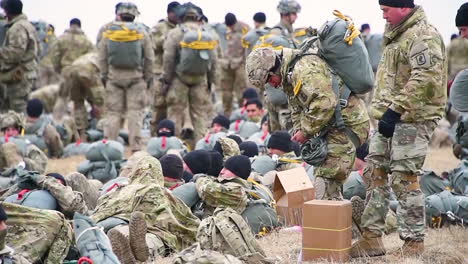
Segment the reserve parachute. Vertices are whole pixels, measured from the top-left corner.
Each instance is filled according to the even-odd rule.
[[[193,28],[185,25],[181,25],[182,32],[184,33],[182,41],[180,43],[180,53],[179,62],[176,67],[176,71],[179,73],[186,74],[199,75],[206,74],[209,70],[210,65],[214,57],[214,49],[216,48],[217,44],[209,30],[209,29],[203,26],[198,28]]]

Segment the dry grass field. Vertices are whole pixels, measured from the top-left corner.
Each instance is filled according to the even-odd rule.
[[[449,228],[435,229],[428,229],[425,243],[426,249],[425,254],[418,258],[405,258],[393,259],[389,257],[355,259],[349,263],[392,263],[417,264],[421,263],[440,264],[446,264],[468,263],[468,229],[455,226]],[[301,248],[301,233],[291,233],[283,230],[279,230],[259,239],[259,243],[270,257],[275,257],[279,263],[298,263],[297,259]],[[444,171],[449,171],[458,165],[459,161],[453,156],[451,148],[444,148],[440,149],[431,149],[425,163],[424,168],[433,170],[439,174]],[[48,167],[48,172],[59,172],[65,174],[74,171],[79,163],[85,159],[81,156],[57,160],[51,160]],[[399,239],[398,234],[394,233],[384,237],[384,243],[389,252],[397,251],[403,242]],[[162,264],[171,263],[171,258],[164,258],[156,262]],[[330,263],[328,262],[310,262],[313,263]]]

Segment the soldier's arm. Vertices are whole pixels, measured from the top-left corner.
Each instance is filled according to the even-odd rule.
[[[31,144],[27,148],[27,152],[26,157],[23,157],[24,160],[26,164],[26,168],[29,170],[36,171],[43,173],[45,172],[47,168],[48,158],[46,154],[37,147],[36,146]]]
[[[143,40],[143,51],[144,55],[143,70],[144,79],[147,81],[152,78],[153,78],[154,74],[154,69],[155,57],[154,53],[151,39],[149,35],[145,34],[145,36]]]
[[[163,64],[163,79],[169,83],[173,81],[177,60],[177,53],[180,46],[180,42],[182,38],[182,32],[179,33],[180,29],[176,28],[168,32],[166,40],[164,43]]]
[[[50,60],[55,71],[55,72],[59,73],[61,72],[60,65],[60,61],[62,57],[61,50],[62,50],[61,45],[61,39],[56,40],[49,50],[47,56],[46,54],[46,58],[50,59]]]
[[[97,62],[99,70],[101,75],[101,79],[107,79],[108,72],[107,55],[107,50],[108,48],[107,41],[102,41],[99,43],[98,50],[98,57]]]
[[[4,62],[8,64],[16,64],[21,63],[26,52],[28,46],[29,38],[27,30],[20,26],[10,28],[7,33],[8,37],[8,44],[0,47],[0,61]]]
[[[72,215],[76,212],[87,215],[88,213],[88,209],[86,204],[82,193],[73,191],[71,187],[63,185],[59,181],[52,177],[47,176],[40,182],[37,184],[43,189],[48,190],[57,201],[62,211],[66,215]]]
[[[408,61],[411,67],[411,74],[409,80],[403,88],[399,95],[395,97],[393,104],[393,110],[402,114],[406,112],[412,112],[415,108],[424,106],[431,103],[435,100],[446,101],[446,81],[447,77],[446,72],[446,61],[444,44],[442,39],[437,36],[429,36],[425,35],[414,41],[407,55]]]
[[[200,177],[196,183],[196,188],[200,198],[208,205],[212,207],[227,207],[235,209],[237,211],[242,212],[245,208],[247,204],[247,197],[246,193],[244,189],[241,185],[234,183],[222,183],[218,182],[216,178],[212,177]]]
[[[153,27],[152,32],[152,36],[153,46],[155,54],[158,54],[163,53],[164,40],[164,36],[163,33],[160,28],[160,24],[158,23],[157,25]]]

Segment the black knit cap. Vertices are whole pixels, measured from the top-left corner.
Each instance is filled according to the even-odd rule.
[[[256,143],[251,141],[244,141],[246,142],[242,142],[239,146],[241,154],[246,156],[249,157],[253,157],[258,156],[258,147]]]
[[[258,94],[255,88],[248,88],[244,90],[242,97],[243,99],[247,99],[258,98]]]
[[[267,148],[271,148],[280,150],[284,152],[290,152],[291,150],[291,137],[289,133],[285,131],[274,131],[276,132],[272,133],[270,138],[268,142]]]
[[[81,27],[81,23],[80,19],[76,18],[72,18],[74,19],[71,19],[69,25],[70,23],[70,27],[72,25],[76,25],[80,27]]]
[[[369,146],[367,142],[366,142],[361,145],[361,146],[356,149],[356,157],[364,161],[366,157],[369,153]]]
[[[218,152],[213,150],[209,151],[209,152],[211,160],[211,166],[208,171],[207,174],[211,176],[218,176],[223,167],[223,156]]]
[[[6,213],[3,207],[4,206],[0,206],[0,221],[6,221],[8,218]]]
[[[32,99],[27,102],[27,104],[26,111],[28,116],[35,118],[40,117],[43,111],[43,103],[38,99]]]
[[[253,19],[256,22],[261,23],[265,23],[266,21],[266,17],[265,13],[261,12],[258,12],[254,14]]]
[[[207,172],[211,166],[211,158],[209,152],[205,150],[196,150],[186,154],[183,158],[184,161],[188,167],[189,167],[193,174],[203,173],[207,173]]]
[[[180,7],[180,3],[176,1],[172,1],[174,2],[170,2],[167,7],[167,13],[174,12],[175,12],[175,10],[179,5]]]
[[[223,115],[219,115],[215,117],[212,122],[212,127],[215,123],[220,125],[227,129],[229,129],[230,124],[230,120],[225,116]]]
[[[177,155],[171,154],[167,154],[160,158],[159,161],[160,161],[164,177],[167,177],[180,180],[182,178],[183,174],[183,163],[181,159]]]
[[[465,3],[458,9],[455,21],[457,27],[466,26],[468,26],[468,3]]]
[[[365,30],[370,29],[370,25],[367,23],[365,23],[361,25],[360,31],[363,32]]]
[[[0,3],[2,8],[9,14],[12,15],[18,15],[22,13],[23,6],[22,1],[18,0],[2,0]]]
[[[49,176],[61,181],[62,181],[65,186],[67,186],[67,184],[65,178],[63,177],[64,176],[58,173],[50,173],[45,176]]]
[[[243,179],[247,179],[250,175],[251,171],[251,164],[250,159],[246,156],[242,155],[238,155],[230,158],[226,160],[224,167],[225,168],[229,170],[237,176]]]
[[[233,140],[239,145],[242,143],[242,139],[238,136],[233,134],[226,137],[229,138]]]
[[[225,23],[227,26],[231,26],[237,23],[237,19],[235,15],[231,13],[227,13],[225,17]]]
[[[174,136],[175,132],[175,123],[172,121],[168,119],[164,119],[160,121],[158,125],[158,136],[161,136],[159,132],[159,131],[161,128],[165,128],[169,129],[172,133],[169,134],[171,135],[165,135],[168,136]]]
[[[414,2],[414,0],[379,0],[379,4],[382,5],[391,7],[404,8],[413,8],[415,7]]]

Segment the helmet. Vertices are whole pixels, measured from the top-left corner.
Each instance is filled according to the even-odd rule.
[[[276,55],[275,51],[271,48],[260,48],[253,50],[247,58],[246,63],[246,72],[250,83],[255,86],[259,88],[263,87],[267,82],[268,76],[270,71],[275,65]]]
[[[182,20],[187,17],[192,17],[196,19],[197,21],[203,14],[202,9],[199,7],[190,2],[186,3],[185,3],[177,7],[176,12],[178,18]]]
[[[9,127],[16,127],[20,130],[24,127],[23,122],[23,115],[10,110],[9,112],[1,116],[0,121],[0,129],[3,130]]]
[[[140,14],[137,7],[134,3],[128,2],[121,2],[123,3],[119,3],[116,9],[116,14],[119,15],[124,14],[128,14],[132,15],[136,17],[136,16],[140,15]]]
[[[280,0],[279,5],[278,3],[277,9],[280,14],[297,13],[298,13],[301,11],[301,7],[299,3],[297,1],[293,0]]]

